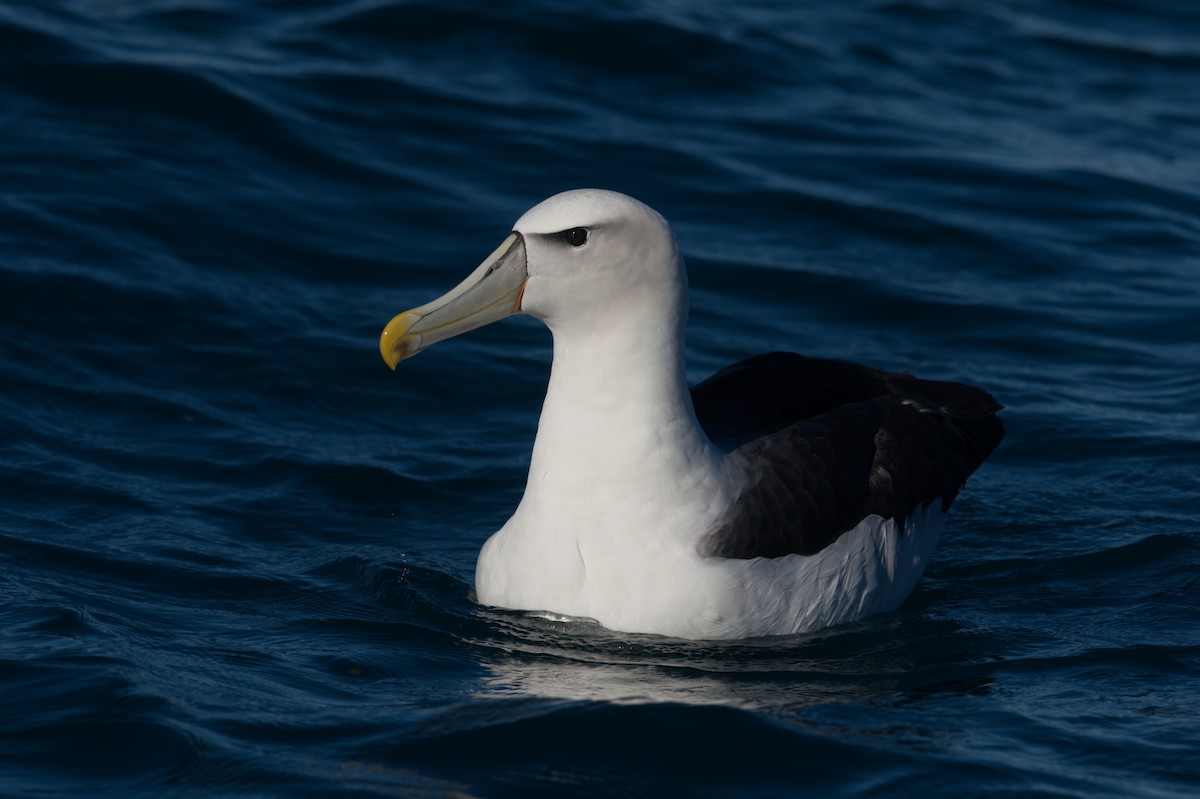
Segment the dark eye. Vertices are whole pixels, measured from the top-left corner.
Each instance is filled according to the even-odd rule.
[[[575,247],[583,246],[587,242],[588,236],[588,231],[584,228],[574,228],[564,232],[562,235],[566,242]]]

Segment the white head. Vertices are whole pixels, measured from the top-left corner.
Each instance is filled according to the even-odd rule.
[[[515,223],[513,233],[469,277],[441,298],[396,316],[384,330],[380,343],[382,356],[391,366],[432,344],[518,312],[530,313],[558,333],[599,330],[635,319],[656,318],[655,327],[681,328],[687,315],[687,281],[675,239],[666,221],[654,210],[627,195],[596,189],[580,189],[557,194],[529,210]]]
[[[657,212],[633,198],[610,191],[582,189],[555,195],[524,214],[513,227],[525,240],[529,276],[520,310],[545,322],[552,330],[579,324],[592,326],[607,319],[645,311],[665,318],[687,313],[687,278],[669,225]]]

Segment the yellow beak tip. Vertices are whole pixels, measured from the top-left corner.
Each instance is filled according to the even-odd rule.
[[[413,343],[406,340],[406,335],[415,320],[412,312],[406,312],[398,315],[389,322],[380,335],[379,346],[381,356],[390,369],[394,371],[402,360],[415,353],[413,347],[405,345]]]
[[[395,351],[392,345],[392,342],[386,331],[380,337],[380,353],[385,363],[393,372],[397,367],[401,359]]]

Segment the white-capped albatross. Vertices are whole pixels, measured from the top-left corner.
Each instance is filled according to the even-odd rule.
[[[664,219],[643,203],[616,192],[582,189],[555,195],[522,215],[505,241],[463,282],[440,298],[394,317],[381,334],[380,351],[390,367],[435,343],[519,312],[542,320],[553,333],[553,362],[524,495],[509,521],[484,544],[476,567],[476,594],[481,604],[592,619],[613,630],[700,639],[738,638],[803,632],[895,609],[910,592],[935,548],[946,511],[967,478],[1002,440],[999,405],[986,391],[961,384],[929,381],[841,361],[774,353],[752,357],[721,370],[689,391],[683,364],[688,281],[673,233]]]

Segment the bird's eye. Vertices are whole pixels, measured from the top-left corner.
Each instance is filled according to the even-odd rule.
[[[582,246],[587,242],[588,236],[588,231],[584,228],[574,228],[564,232],[562,235],[566,242],[573,247],[578,247]]]

